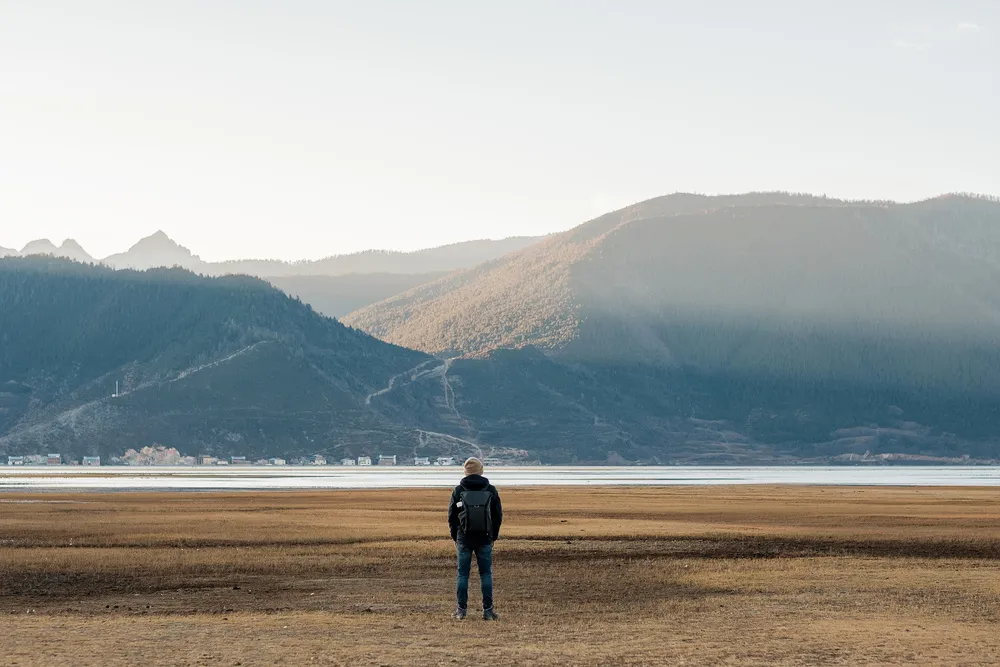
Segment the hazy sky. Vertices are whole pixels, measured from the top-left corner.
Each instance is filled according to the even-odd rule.
[[[75,238],[97,257],[109,254],[160,228],[207,259],[242,257],[312,258],[373,247],[412,249],[465,239],[541,233],[565,229],[613,208],[676,190],[712,193],[781,189],[853,197],[917,199],[952,190],[1000,194],[1000,4],[997,0],[559,1],[202,0],[195,2],[0,0],[0,245],[20,247],[34,237]]]

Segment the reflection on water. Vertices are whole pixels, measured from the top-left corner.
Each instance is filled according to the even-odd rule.
[[[91,468],[43,467],[0,467],[0,490],[56,491],[61,490],[244,490],[406,488],[453,487],[462,476],[462,468],[402,468],[292,467],[110,467]],[[756,484],[977,486],[1000,486],[1000,467],[794,467],[497,467],[487,470],[487,476],[498,486],[599,485],[711,485]]]

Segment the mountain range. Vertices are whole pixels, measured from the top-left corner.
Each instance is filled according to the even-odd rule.
[[[28,243],[21,251],[0,247],[0,257],[15,256],[47,255],[66,258],[83,263],[91,263],[93,259],[77,242],[71,239],[66,239],[58,247],[48,239],[40,239]]]
[[[68,239],[58,246],[46,239],[29,242],[21,251],[0,247],[0,257],[40,255],[67,258],[78,262],[100,264],[117,269],[183,268],[205,276],[246,275],[264,278],[287,293],[309,304],[322,314],[337,317],[438,278],[456,270],[469,268],[540,241],[546,237],[514,237],[498,240],[475,240],[410,252],[372,250],[309,261],[287,262],[272,260],[243,260],[208,262],[159,231],[140,240],[126,251],[98,260],[85,251],[75,240]]]
[[[183,268],[202,275],[248,275],[260,277],[320,276],[337,276],[351,274],[400,274],[441,273],[474,266],[536,243],[547,237],[510,237],[498,240],[473,240],[410,252],[373,250],[343,255],[336,255],[317,260],[306,260],[291,262],[255,259],[208,262],[176,242],[161,230],[141,239],[126,251],[100,259],[91,256],[74,239],[66,239],[59,247],[46,238],[30,242],[20,251],[0,247],[1,256],[19,256],[44,255],[66,258],[79,262],[101,264],[116,269]]]
[[[61,257],[88,264],[100,264],[117,269],[182,268],[206,276],[245,275],[263,278],[278,288],[310,305],[323,315],[341,317],[355,310],[439,278],[453,271],[472,267],[536,243],[546,237],[511,237],[506,239],[470,241],[410,252],[372,250],[346,255],[337,255],[314,261],[287,262],[251,259],[220,262],[207,262],[163,233],[159,231],[142,239],[126,251],[98,260],[91,256],[74,240],[66,239],[59,247],[47,239],[32,241],[19,251],[0,247],[0,257],[42,255]]]
[[[891,453],[913,458],[1000,460],[1000,300],[992,287],[1000,276],[1000,201],[983,197],[949,196],[911,204],[853,202],[779,192],[719,197],[677,194],[642,202],[479,264],[415,285],[381,273],[385,291],[406,290],[347,315],[344,327],[259,280],[243,277],[199,277],[182,270],[116,271],[39,257],[0,259],[0,339],[7,342],[0,354],[0,452],[37,451],[43,444],[105,453],[158,442],[188,452],[248,454],[479,453],[556,463],[826,463]],[[122,397],[106,395],[115,378],[126,378]],[[352,274],[321,277],[338,280],[350,291]]]

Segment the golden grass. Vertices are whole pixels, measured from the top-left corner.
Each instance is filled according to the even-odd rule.
[[[0,495],[0,614],[6,622],[0,638],[0,664],[159,665],[684,664],[899,664],[1000,664],[1000,494],[990,489],[759,487],[692,487],[688,488],[516,489],[503,491],[506,520],[495,563],[497,606],[503,617],[500,623],[452,622],[454,555],[445,520],[448,491],[92,494]],[[474,572],[471,608],[479,596]],[[42,500],[38,504],[8,503],[4,500]]]

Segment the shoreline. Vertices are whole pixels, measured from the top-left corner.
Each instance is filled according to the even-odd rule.
[[[108,467],[84,469],[71,467],[51,468],[0,468],[0,492],[141,492],[282,491],[392,489],[451,489],[463,475],[461,468],[387,467],[224,467],[202,466],[198,467]],[[487,469],[487,476],[498,485],[511,488],[681,487],[766,486],[771,485],[849,487],[1000,487],[1000,466],[785,466],[574,467],[498,467]]]

